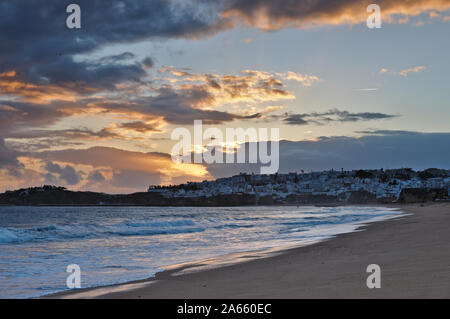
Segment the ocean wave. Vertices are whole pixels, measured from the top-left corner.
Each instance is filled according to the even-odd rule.
[[[254,225],[242,224],[226,224],[222,225],[214,226],[215,229],[223,229],[227,228],[231,229],[236,228],[250,228],[255,227]]]
[[[290,213],[287,218],[278,217],[278,215],[262,216],[222,216],[215,214],[208,214],[195,220],[181,217],[173,218],[134,218],[118,220],[108,222],[100,219],[92,220],[79,224],[70,224],[62,223],[58,224],[36,225],[28,228],[8,227],[0,227],[0,245],[17,244],[29,242],[49,242],[86,239],[134,236],[152,236],[178,234],[199,233],[209,230],[218,230],[226,232],[227,230],[248,228],[263,229],[274,226],[273,230],[282,233],[305,231],[314,227],[358,222],[385,215],[387,212],[380,212],[368,213],[364,211],[360,213],[328,214],[309,216],[299,216],[295,218],[295,214]]]
[[[176,234],[202,232],[206,229],[198,226],[191,220],[155,221],[147,221],[128,221],[116,224],[108,225],[104,225],[93,223],[89,223],[78,225],[58,225],[56,224],[37,226],[29,228],[0,227],[0,244],[6,244],[23,243],[33,241],[42,242],[75,239],[104,238],[114,236],[149,236],[171,234]]]
[[[385,216],[387,214],[344,214],[346,215],[327,216],[318,218],[316,217],[306,217],[301,220],[289,221],[279,223],[284,226],[310,226],[310,227],[330,224],[331,225],[351,223],[362,221],[381,216]]]
[[[18,238],[14,233],[9,230],[5,228],[1,228],[0,226],[0,243],[12,243],[17,241],[18,239]]]
[[[111,235],[126,236],[142,236],[163,235],[172,234],[193,233],[200,232],[204,231],[204,228],[196,227],[189,227],[191,228],[175,229],[153,229],[131,230],[127,230],[127,229],[108,232],[107,233]]]
[[[126,222],[125,225],[131,227],[167,227],[188,226],[192,226],[196,224],[191,220],[177,220],[175,221],[170,221],[150,222]]]

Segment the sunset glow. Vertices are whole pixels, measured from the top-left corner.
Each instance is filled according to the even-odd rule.
[[[0,190],[51,184],[82,190],[121,192],[145,191],[148,185],[179,183],[228,176],[241,170],[252,172],[253,168],[216,169],[204,164],[176,164],[170,158],[171,148],[176,142],[169,137],[176,127],[192,128],[195,120],[202,120],[205,128],[214,127],[225,132],[226,128],[279,128],[281,144],[281,171],[297,170],[331,169],[336,161],[333,147],[345,139],[349,144],[364,145],[366,139],[378,145],[390,145],[380,149],[379,154],[400,143],[405,143],[406,133],[412,142],[419,134],[447,134],[450,117],[448,85],[450,71],[448,62],[450,2],[446,0],[420,1],[379,1],[383,22],[381,29],[367,29],[367,1],[340,1],[333,5],[326,1],[252,1],[243,6],[242,0],[211,1],[203,10],[177,9],[171,2],[154,0],[136,6],[125,0],[119,19],[113,6],[101,6],[100,2],[79,1],[85,15],[81,29],[69,29],[64,26],[66,16],[64,4],[57,1],[41,8],[23,1],[11,1],[4,5],[11,9],[0,11],[0,40],[5,44],[0,51]],[[236,142],[223,141],[219,146],[223,150],[240,148]],[[360,157],[356,165],[371,167],[377,165]],[[205,141],[203,146],[192,146],[194,152],[203,152],[211,141]],[[306,160],[291,166],[291,157]],[[135,26],[131,28],[127,21],[136,16]],[[403,165],[402,159],[389,165]],[[314,162],[313,157],[329,159]]]

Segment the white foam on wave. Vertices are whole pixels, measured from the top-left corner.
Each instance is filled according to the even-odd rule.
[[[175,220],[173,221],[129,221],[111,225],[102,225],[93,223],[78,225],[60,225],[54,224],[31,227],[32,228],[16,228],[12,227],[6,228],[0,228],[0,244],[4,244],[21,243],[33,241],[45,242],[48,241],[57,241],[70,239],[95,238],[103,238],[111,236],[146,236],[170,234],[176,234],[200,232],[204,231],[204,228],[198,226],[191,220]]]
[[[16,242],[18,239],[18,237],[12,232],[5,228],[1,228],[0,226],[0,243],[9,243]]]

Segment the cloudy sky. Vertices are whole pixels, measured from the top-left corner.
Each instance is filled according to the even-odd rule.
[[[251,166],[227,165],[179,164],[171,161],[171,132],[178,127],[192,128],[193,120],[202,120],[205,128],[280,128],[281,171],[395,167],[449,167],[450,159],[450,65],[448,61],[450,24],[450,0],[376,0],[381,9],[382,29],[369,29],[366,24],[368,1],[354,0],[155,0],[139,1],[131,0],[47,1],[3,0],[0,4],[0,191],[44,184],[62,185],[72,189],[119,193],[145,190],[149,184],[169,184],[209,179],[255,169]],[[66,6],[76,2],[81,8],[81,29],[66,28]]]

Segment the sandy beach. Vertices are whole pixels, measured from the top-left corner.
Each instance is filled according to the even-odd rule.
[[[192,271],[192,265],[167,270],[159,273],[152,279],[114,286],[65,292],[49,296],[46,298],[181,298],[185,299],[200,298],[442,298],[450,298],[450,203],[430,203],[421,205],[395,206],[409,215],[392,220],[377,222],[360,228],[357,232],[340,235],[335,238],[304,247],[289,249],[269,257],[256,259],[211,269]],[[378,264],[381,268],[381,289],[367,289],[366,280],[369,275],[366,271],[368,264]],[[239,257],[251,258],[252,252]]]

